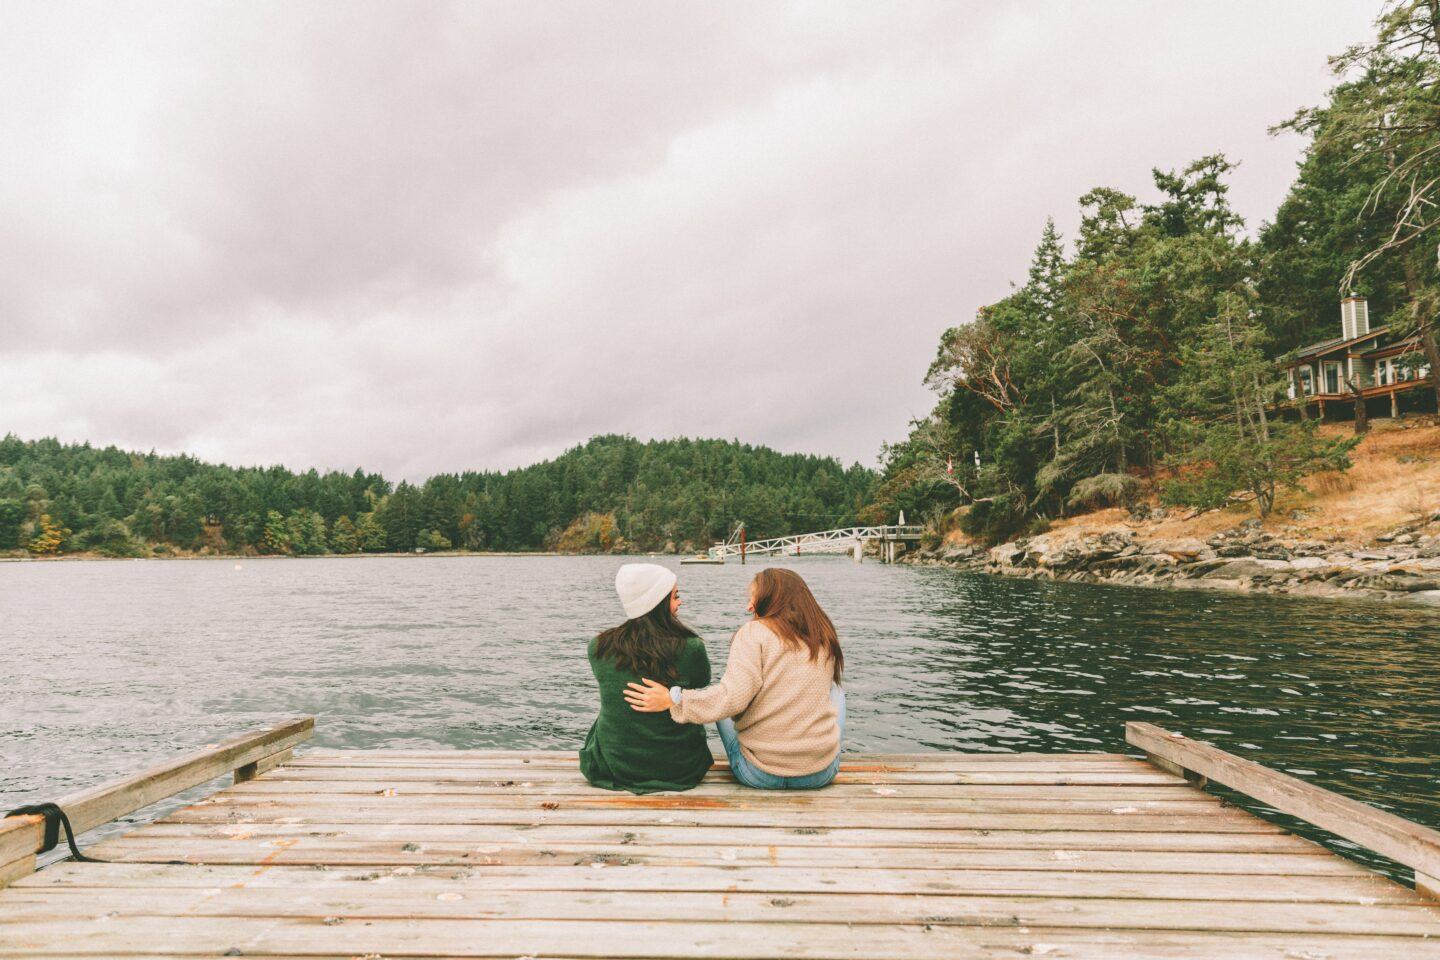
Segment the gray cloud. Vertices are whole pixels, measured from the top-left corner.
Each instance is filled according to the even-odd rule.
[[[1046,214],[1072,229],[1075,198],[1099,183],[1143,192],[1152,166],[1172,167],[1216,149],[1242,161],[1232,195],[1253,226],[1272,211],[1292,176],[1298,142],[1267,137],[1265,128],[1324,93],[1326,55],[1365,35],[1373,8],[1335,0],[1158,4],[1130,0],[1100,4],[424,4],[7,4],[0,8],[0,430],[192,452],[229,461],[378,469],[415,478],[438,470],[508,467],[552,455],[596,432],[729,437],[868,461],[931,403],[919,381],[942,328],[967,318],[1021,277]]]

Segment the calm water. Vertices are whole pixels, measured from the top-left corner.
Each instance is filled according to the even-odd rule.
[[[583,649],[590,636],[621,618],[611,585],[618,558],[477,557],[0,564],[0,806],[50,798],[285,712],[317,715],[315,745],[329,747],[576,748],[596,707]],[[849,751],[1074,751],[1123,749],[1123,721],[1145,718],[1440,828],[1440,611],[1394,606],[1014,581],[819,557],[788,561],[804,574],[840,628],[848,665]],[[705,636],[719,673],[729,635],[742,620],[749,568],[734,565],[680,568],[683,616]]]

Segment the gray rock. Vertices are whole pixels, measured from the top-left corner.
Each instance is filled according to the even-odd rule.
[[[1424,603],[1440,606],[1440,589],[1413,592],[1409,594],[1409,599]]]
[[[1245,558],[1228,562],[1203,574],[1204,579],[1249,579],[1270,575],[1271,569],[1259,561],[1252,558]]]
[[[1181,565],[1181,572],[1188,576],[1199,577],[1210,571],[1224,566],[1235,561],[1225,558],[1212,557],[1199,560]]]
[[[1280,544],[1267,544],[1257,548],[1253,551],[1253,555],[1257,558],[1282,561],[1290,559],[1292,555],[1290,551],[1284,546]]]
[[[1008,542],[990,549],[989,556],[991,561],[1002,566],[1018,566],[1025,557],[1027,551],[1017,542]]]
[[[1130,531],[1108,531],[1095,538],[1086,538],[1085,545],[1093,555],[1103,558],[1116,555],[1131,546],[1134,540],[1134,534]]]
[[[1023,552],[1019,565],[1038,568],[1051,553],[1053,549],[1049,540],[1043,536],[1031,538],[1028,542],[1020,541],[1016,542],[1023,544]]]
[[[1191,560],[1199,558],[1204,554],[1211,551],[1204,542],[1193,538],[1184,538],[1180,539],[1156,541],[1147,548],[1146,552],[1166,554],[1178,560]]]

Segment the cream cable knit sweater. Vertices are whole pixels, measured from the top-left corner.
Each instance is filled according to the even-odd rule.
[[[701,689],[684,690],[680,703],[671,707],[671,717],[678,722],[703,724],[732,716],[743,754],[760,769],[779,777],[805,776],[825,769],[834,761],[840,750],[838,715],[830,696],[834,668],[828,656],[810,660],[808,648],[787,646],[763,621],[753,620],[742,626],[732,639],[726,669],[720,682]]]

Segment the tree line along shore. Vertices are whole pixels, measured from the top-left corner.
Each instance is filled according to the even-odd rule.
[[[12,435],[0,440],[0,555],[41,556],[84,554],[112,557],[219,555],[297,555],[436,552],[565,552],[690,551],[724,538],[741,516],[756,536],[789,534],[796,523],[826,526],[852,521],[874,481],[873,471],[825,457],[791,454],[731,441],[685,439],[644,442],[621,436],[598,436],[550,461],[509,471],[435,475],[422,483],[393,482],[374,472],[295,472],[282,467],[241,468],[205,463],[193,457],[136,453],[48,439],[25,442]]]

